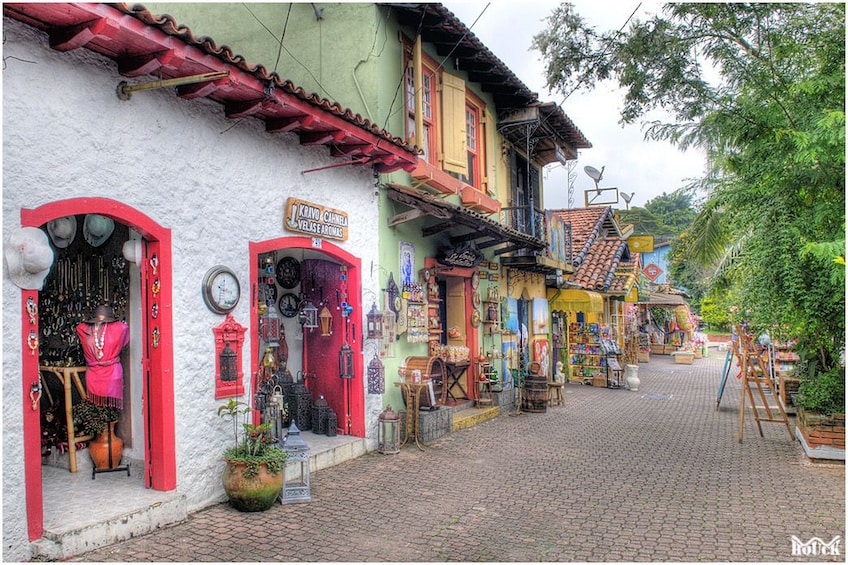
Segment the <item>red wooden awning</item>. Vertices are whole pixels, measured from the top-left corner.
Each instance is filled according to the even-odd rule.
[[[227,77],[216,80],[176,86],[177,95],[185,99],[205,97],[221,104],[227,116],[236,119],[251,117],[263,120],[267,132],[294,132],[299,136],[301,145],[327,145],[331,155],[352,162],[373,165],[379,173],[403,169],[410,172],[417,164],[417,149],[357,114],[315,94],[307,92],[259,65],[252,65],[226,47],[219,47],[208,37],[195,37],[189,28],[178,26],[170,16],[155,16],[143,7],[123,4],[81,3],[3,3],[3,14],[47,33],[51,47],[59,51],[85,48],[116,61],[121,75],[131,78],[146,77],[169,79],[228,71]]]

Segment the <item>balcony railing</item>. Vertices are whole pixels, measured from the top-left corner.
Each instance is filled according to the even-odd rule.
[[[551,244],[545,213],[537,209],[532,209],[528,206],[521,207],[503,207],[500,212],[500,222],[506,226],[531,236],[545,241]],[[571,225],[562,221],[563,229],[562,256],[569,265],[573,257]],[[537,251],[532,251],[525,249],[516,253],[520,255],[549,255],[550,250],[546,249]]]

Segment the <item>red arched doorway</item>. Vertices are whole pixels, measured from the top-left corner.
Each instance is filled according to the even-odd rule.
[[[94,213],[104,215],[133,229],[142,236],[141,287],[140,291],[141,313],[149,313],[150,288],[155,279],[159,281],[156,297],[158,312],[156,316],[141,314],[142,343],[143,388],[146,400],[142,409],[144,437],[145,486],[164,491],[176,489],[175,428],[173,370],[172,289],[171,232],[137,210],[117,201],[105,198],[75,198],[49,203],[34,209],[21,209],[21,225],[25,227],[39,227],[51,220],[65,216]],[[39,539],[43,534],[43,508],[40,447],[40,420],[38,411],[27,410],[25,405],[23,409],[23,424],[27,518],[29,540]],[[24,354],[22,358],[22,377],[23,397],[28,400],[31,383],[39,380],[39,356]],[[31,297],[38,301],[38,291],[21,291],[22,311],[21,327],[26,328],[28,324],[25,303]],[[21,351],[28,352],[26,331],[21,331]]]
[[[322,264],[325,272],[330,264],[343,277],[347,301],[353,309],[345,323],[336,309],[335,313],[334,330],[332,336],[320,336],[314,333],[303,336],[304,358],[303,362],[309,373],[316,375],[308,385],[315,400],[319,394],[323,395],[332,409],[337,415],[339,433],[365,438],[364,390],[362,346],[361,259],[330,242],[299,236],[292,236],[250,243],[251,285],[251,328],[259,328],[258,315],[257,282],[260,277],[261,256],[271,253],[281,255],[296,254],[311,264]],[[346,339],[353,351],[354,376],[350,379],[339,378],[339,351]],[[261,345],[258,333],[254,330],[250,334],[251,352],[251,373],[256,376],[261,362],[259,349]],[[327,287],[325,298],[337,302],[335,290]],[[315,267],[315,271],[321,271],[323,267]],[[250,388],[255,392],[255,381]]]

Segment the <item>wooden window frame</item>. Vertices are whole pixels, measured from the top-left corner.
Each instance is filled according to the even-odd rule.
[[[422,76],[429,78],[429,86],[427,90],[430,100],[430,116],[422,115],[425,131],[425,146],[420,148],[424,151],[423,159],[432,164],[438,164],[440,129],[439,121],[436,117],[440,116],[439,100],[437,90],[438,81],[437,64],[434,60],[425,54],[422,54]],[[406,139],[414,141],[415,134],[414,130],[415,120],[414,93],[410,91],[413,70],[412,53],[412,45],[407,39],[404,43],[404,110],[406,134]]]

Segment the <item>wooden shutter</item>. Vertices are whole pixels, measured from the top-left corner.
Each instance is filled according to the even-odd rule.
[[[465,113],[465,83],[461,78],[442,72],[442,160],[442,169],[467,176],[467,159]]]

